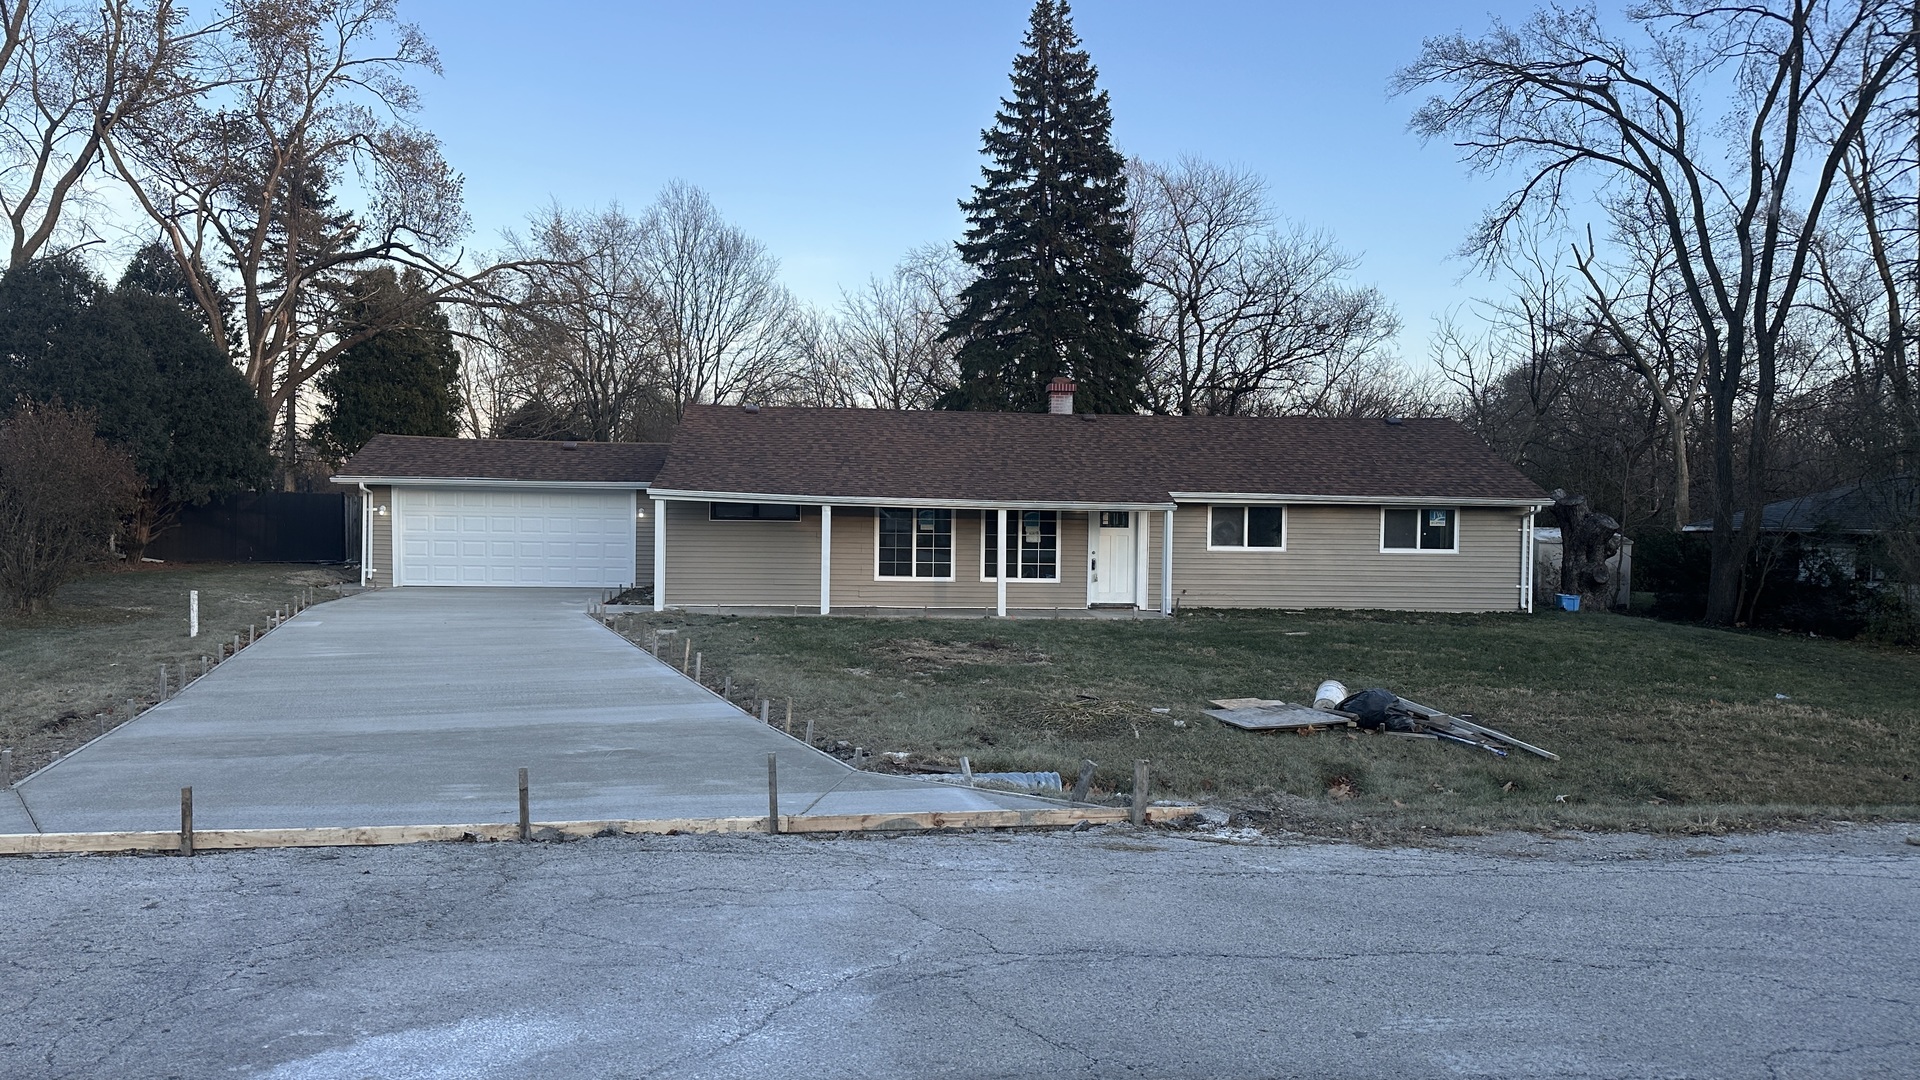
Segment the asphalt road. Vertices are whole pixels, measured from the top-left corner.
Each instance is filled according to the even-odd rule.
[[[1070,834],[993,834],[824,840],[789,837],[603,839],[570,843],[231,853],[193,857],[66,857],[0,860],[0,908],[9,915],[0,992],[0,1062],[7,1077],[463,1078],[468,1077],[1913,1077],[1920,1068],[1920,852],[1907,827],[1703,840],[1491,838],[1437,851],[1211,842],[1120,827]]]

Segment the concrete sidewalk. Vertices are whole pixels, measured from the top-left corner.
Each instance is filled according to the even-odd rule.
[[[577,590],[408,588],[364,593],[310,608],[145,715],[21,782],[18,791],[42,832],[177,829],[180,787],[194,787],[196,826],[205,829],[509,822],[517,817],[516,769],[527,766],[535,821],[756,816],[766,814],[766,754],[778,753],[782,814],[852,814],[1046,807],[1046,801],[854,770],[743,714],[586,616],[595,595]]]

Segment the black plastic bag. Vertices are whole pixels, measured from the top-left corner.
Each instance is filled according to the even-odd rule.
[[[1399,703],[1399,697],[1391,691],[1381,688],[1370,688],[1351,695],[1338,704],[1338,710],[1356,715],[1358,724],[1363,728],[1402,732],[1414,731],[1413,717]]]

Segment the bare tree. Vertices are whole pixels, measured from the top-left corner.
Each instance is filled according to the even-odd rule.
[[[1743,565],[1759,531],[1782,350],[1828,204],[1835,197],[1848,147],[1915,48],[1909,0],[1768,0],[1732,7],[1656,2],[1634,7],[1626,18],[1648,36],[1638,48],[1613,34],[1592,8],[1543,10],[1518,27],[1499,22],[1482,38],[1453,35],[1427,40],[1418,59],[1395,77],[1398,92],[1442,89],[1416,112],[1411,126],[1424,137],[1451,139],[1471,166],[1490,173],[1521,172],[1517,187],[1487,215],[1468,247],[1486,256],[1500,252],[1516,223],[1562,216],[1590,182],[1609,195],[1644,201],[1671,246],[1675,277],[1701,331],[1713,489],[1713,531],[1707,619],[1725,624],[1737,616]]]
[[[488,433],[538,438],[569,437],[604,441],[658,438],[672,419],[671,403],[664,392],[658,302],[653,294],[647,228],[615,205],[598,212],[571,212],[554,205],[533,219],[526,238],[510,237],[511,254],[531,269],[511,288],[508,304],[482,312],[478,325],[492,355],[482,359],[475,378],[493,377],[482,395],[492,402]]]
[[[660,351],[661,379],[678,415],[689,403],[776,399],[788,393],[803,366],[805,338],[796,303],[778,281],[778,263],[760,243],[724,220],[705,193],[682,181],[670,182],[643,218],[638,257],[646,288],[652,299],[653,337]]]
[[[39,256],[71,250],[93,238],[85,224],[72,221],[67,213],[91,195],[88,179],[99,160],[104,140],[124,124],[206,89],[205,42],[213,27],[187,28],[184,14],[169,0],[109,0],[84,4],[71,0],[0,0],[0,208],[10,232],[7,265],[16,268]]]
[[[1670,236],[1647,215],[1636,213],[1638,205],[1615,208],[1614,262],[1604,263],[1590,234],[1584,247],[1574,246],[1571,259],[1585,284],[1586,321],[1605,338],[1593,342],[1640,377],[1660,413],[1669,444],[1673,478],[1673,527],[1677,530],[1692,522],[1690,443],[1707,374],[1701,331],[1676,265]]]
[[[942,336],[964,281],[965,268],[946,246],[912,253],[885,277],[872,277],[860,291],[844,292],[836,316],[822,326],[810,383],[833,388],[834,404],[887,409],[925,409],[958,382],[954,344]]]
[[[352,272],[377,262],[416,271],[430,284],[416,296],[420,312],[447,300],[487,300],[486,287],[503,266],[463,273],[457,256],[442,255],[466,229],[461,178],[448,166],[433,135],[410,122],[419,102],[410,76],[440,71],[437,55],[416,27],[398,21],[393,0],[237,0],[218,40],[222,79],[207,92],[126,119],[103,139],[109,161],[157,226],[213,326],[230,310],[237,316],[238,359],[263,404],[286,417],[285,455],[296,453],[297,394],[343,350],[395,326],[365,326],[347,333],[342,284]],[[336,191],[350,180],[361,198],[356,209],[336,205]],[[391,318],[405,322],[419,311],[397,308]]]
[[[1148,361],[1148,399],[1154,411],[1184,415],[1338,411],[1335,402],[1356,377],[1379,368],[1378,355],[1400,327],[1378,290],[1350,286],[1346,280],[1358,262],[1324,235],[1297,228],[1282,230],[1266,203],[1263,183],[1254,174],[1188,158],[1168,167],[1135,159],[1130,163],[1135,263],[1146,280],[1144,330],[1155,342]]]

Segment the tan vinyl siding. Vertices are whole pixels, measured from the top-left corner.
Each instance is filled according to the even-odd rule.
[[[995,511],[961,510],[954,511],[954,581],[876,579],[878,534],[876,512],[866,508],[836,508],[833,520],[833,605],[855,607],[909,607],[994,609],[997,601],[997,583],[981,580],[984,532]],[[1061,512],[1058,533],[1059,583],[1009,579],[1006,603],[1015,608],[1085,608],[1087,595],[1087,522],[1085,513]]]
[[[819,572],[819,510],[814,507],[803,508],[801,522],[751,521],[710,521],[706,502],[674,501],[666,503],[667,523],[665,603],[671,606],[754,605],[817,607]],[[646,544],[651,549],[650,529]]]
[[[366,522],[371,530],[371,553],[369,563],[372,569],[367,578],[368,585],[384,587],[393,585],[393,535],[392,488],[387,485],[369,485]],[[378,511],[384,506],[389,512],[382,516]]]
[[[636,509],[646,517],[636,516],[635,573],[634,582],[637,587],[650,587],[653,583],[654,532],[652,515],[658,511],[661,504],[650,503],[646,491],[638,491],[636,495]]]
[[[665,602],[670,606],[786,606],[817,610],[819,599],[820,508],[803,507],[801,522],[710,522],[706,502],[669,502]],[[996,583],[980,580],[983,526],[981,511],[954,511],[954,581],[876,579],[877,515],[869,508],[838,507],[833,512],[831,601],[834,607],[994,608]],[[1009,607],[1040,608],[1086,606],[1087,515],[1062,511],[1059,531],[1060,583],[1010,580],[1007,591]]]
[[[1179,606],[1391,609],[1449,611],[1512,610],[1518,608],[1522,509],[1460,509],[1457,553],[1380,551],[1381,509],[1377,506],[1288,506],[1284,551],[1208,551],[1207,546],[1208,506],[1183,504],[1175,514],[1174,596]],[[1159,591],[1158,524],[1156,520],[1151,575],[1154,603]]]

